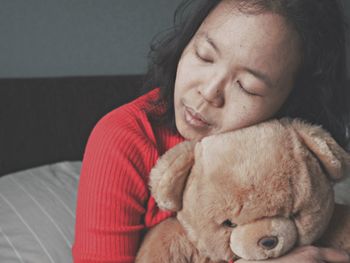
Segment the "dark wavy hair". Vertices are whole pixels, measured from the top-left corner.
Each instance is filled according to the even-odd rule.
[[[346,27],[340,3],[335,0],[232,0],[240,12],[252,14],[257,14],[265,12],[272,12],[283,16],[286,20],[298,33],[301,43],[302,62],[295,79],[294,87],[290,95],[277,113],[276,118],[286,117],[300,118],[323,127],[328,130],[341,146],[346,147],[349,139],[349,114],[350,94],[346,79]],[[149,65],[144,84],[143,92],[159,86],[161,90],[161,99],[155,103],[166,103],[167,110],[160,120],[162,124],[169,125],[176,132],[174,108],[174,87],[176,75],[177,65],[183,51],[209,13],[219,4],[221,0],[185,0],[177,7],[174,17],[174,26],[166,32],[157,36],[152,42],[149,54]]]

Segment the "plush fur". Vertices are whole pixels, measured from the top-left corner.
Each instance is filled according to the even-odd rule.
[[[150,179],[151,191],[160,208],[177,212],[176,218],[169,219],[150,230],[146,236],[139,251],[136,262],[225,262],[237,258],[256,260],[279,257],[287,252],[295,246],[311,244],[317,241],[323,244],[346,249],[350,253],[350,210],[346,207],[334,209],[333,182],[341,179],[349,172],[350,156],[332,138],[322,127],[311,125],[301,121],[285,118],[280,120],[274,120],[232,132],[207,137],[199,142],[184,142],[176,146],[163,155],[151,172]]]

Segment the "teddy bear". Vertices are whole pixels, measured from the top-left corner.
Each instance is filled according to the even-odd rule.
[[[283,118],[271,120],[235,131],[205,137],[200,141],[186,141],[175,146],[164,154],[151,171],[149,184],[151,193],[161,209],[177,212],[175,217],[167,219],[149,230],[144,239],[136,257],[136,262],[228,262],[235,259],[258,260],[280,257],[294,247],[315,243],[344,249],[350,253],[350,209],[345,206],[335,205],[333,184],[343,178],[350,170],[350,157],[323,128],[298,119]]]

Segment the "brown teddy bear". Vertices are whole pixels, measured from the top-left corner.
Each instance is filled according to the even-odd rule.
[[[295,246],[305,245],[318,242],[323,245],[337,247],[350,251],[350,212],[349,207],[334,205],[333,182],[343,178],[350,166],[350,156],[334,140],[327,132],[318,126],[314,126],[301,121],[285,118],[280,120],[273,120],[232,132],[207,137],[199,142],[184,142],[174,147],[163,155],[151,172],[150,179],[151,192],[160,208],[177,212],[176,218],[169,218],[153,228],[148,232],[139,251],[136,262],[225,262],[239,258],[258,260],[279,257]]]

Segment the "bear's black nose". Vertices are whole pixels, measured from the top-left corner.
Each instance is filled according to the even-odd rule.
[[[266,236],[268,237],[264,237],[259,240],[258,243],[259,246],[265,249],[270,250],[276,247],[278,243],[278,238],[275,236]]]

